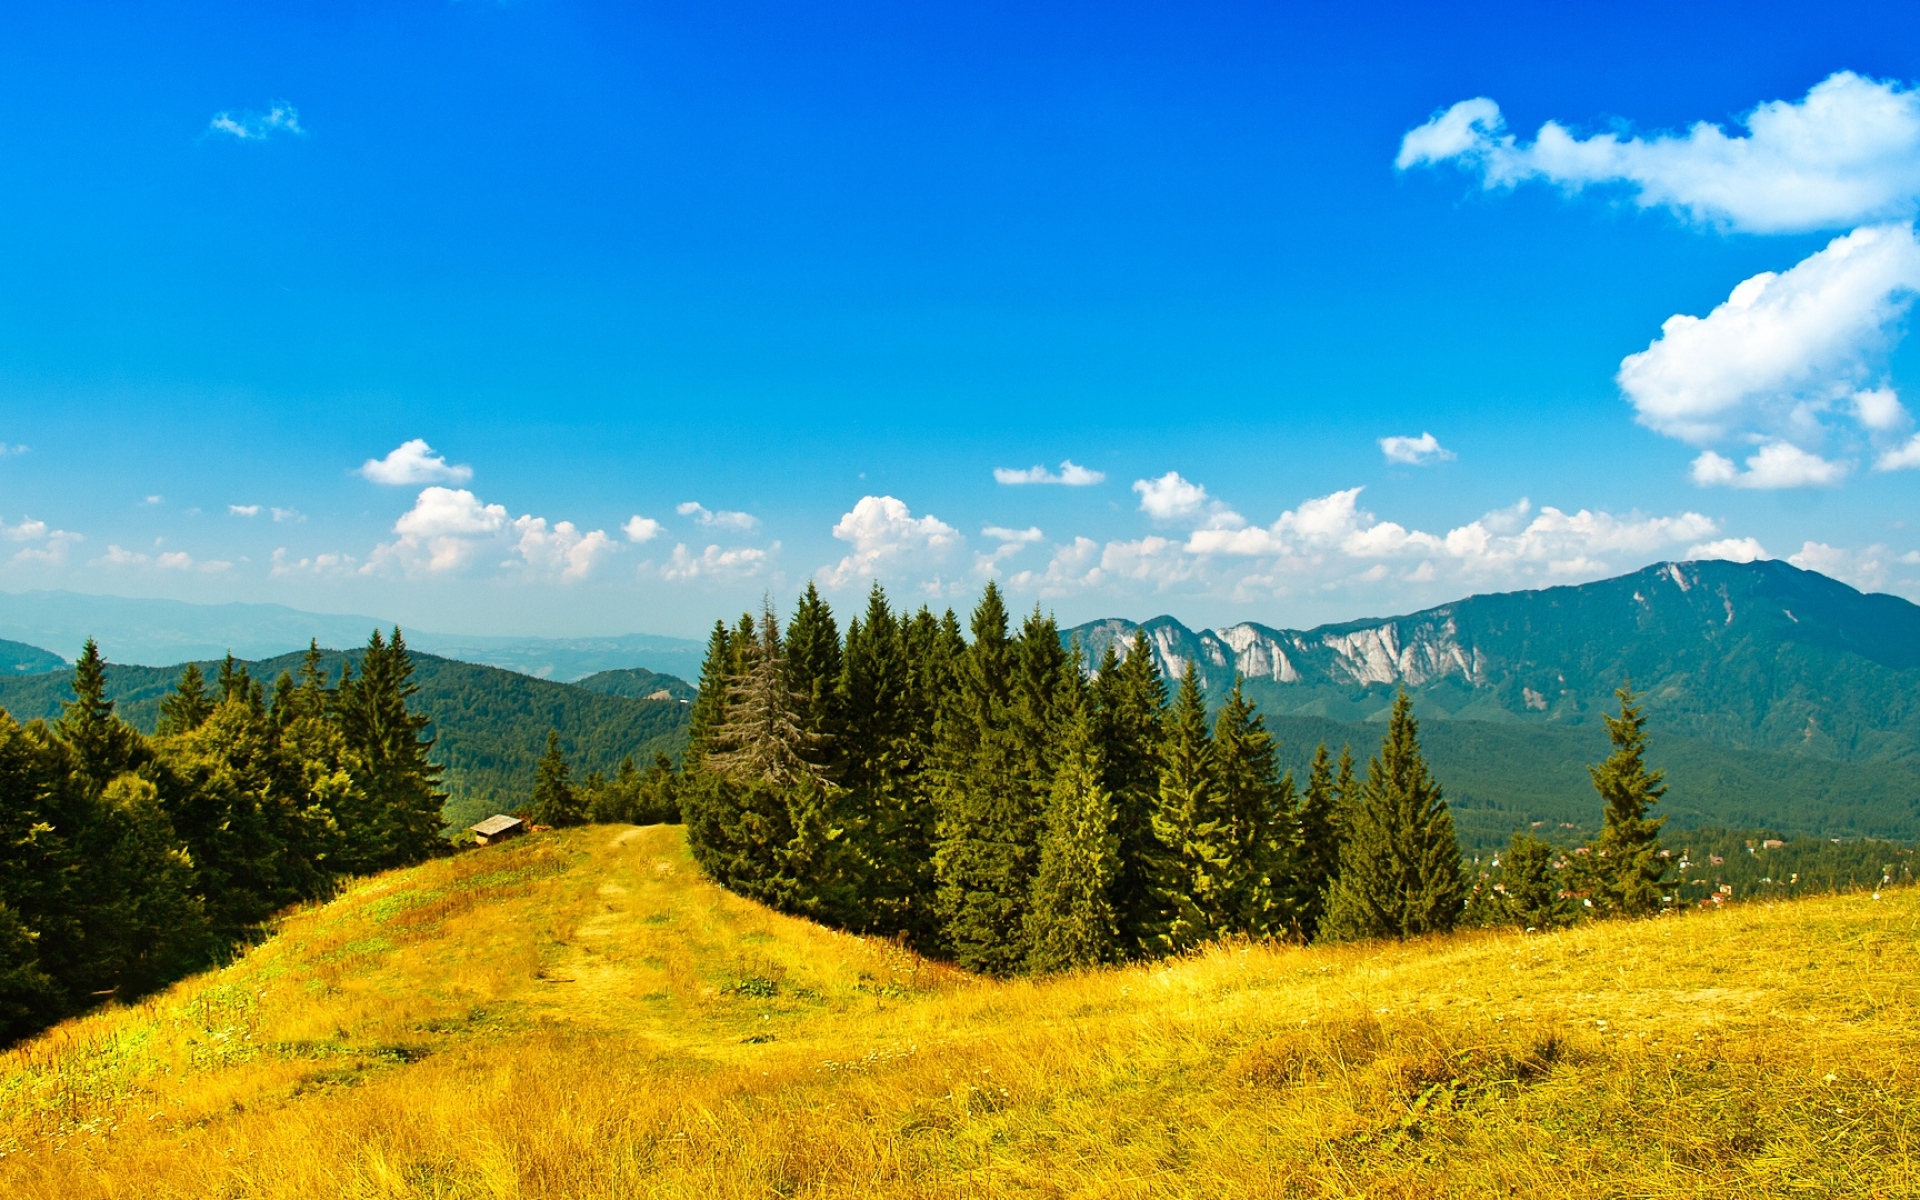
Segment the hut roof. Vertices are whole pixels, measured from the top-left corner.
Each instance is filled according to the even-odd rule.
[[[470,827],[472,832],[481,836],[493,836],[523,824],[521,819],[503,814],[493,816]]]

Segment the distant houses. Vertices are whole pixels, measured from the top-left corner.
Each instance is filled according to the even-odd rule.
[[[502,814],[493,816],[470,827],[475,843],[480,846],[485,846],[523,835],[527,832],[526,823],[519,818]]]

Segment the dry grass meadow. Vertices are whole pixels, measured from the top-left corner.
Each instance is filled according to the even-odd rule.
[[[295,913],[242,960],[141,1003],[72,1021],[0,1058],[0,1195],[51,1200],[103,1197],[1166,1196],[1920,1196],[1920,893],[1857,894],[1537,935],[1477,933],[1409,945],[1344,948],[1222,947],[1183,961],[1042,981],[993,982],[759,908],[700,881],[674,828],[593,827],[532,838],[360,882],[334,902]]]

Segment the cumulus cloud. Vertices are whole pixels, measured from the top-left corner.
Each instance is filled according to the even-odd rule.
[[[1037,527],[1032,527],[1022,530],[990,525],[982,528],[982,535],[999,542],[1024,545],[1044,540],[1044,533]]]
[[[304,135],[307,131],[300,126],[297,109],[290,103],[279,101],[272,104],[265,113],[249,111],[238,113],[224,110],[216,114],[209,123],[209,131],[228,135],[242,141],[265,141],[277,135]]]
[[[1695,482],[1763,487],[1806,486],[1833,482],[1846,472],[1844,464],[1815,465],[1822,443],[1836,435],[1880,443],[1911,420],[1885,378],[1886,358],[1920,286],[1920,243],[1906,226],[1875,226],[1844,235],[1784,273],[1765,272],[1743,281],[1705,318],[1680,313],[1668,319],[1648,349],[1625,357],[1616,379],[1642,425],[1702,448],[1737,440],[1759,445],[1767,464],[1781,469],[1738,476],[1718,453],[1695,459]]]
[[[1640,208],[1665,207],[1698,222],[1751,232],[1774,233],[1843,228],[1869,222],[1912,219],[1920,209],[1920,94],[1891,81],[1879,81],[1842,71],[1813,86],[1801,101],[1769,101],[1742,116],[1743,135],[1702,120],[1684,132],[1636,136],[1611,131],[1582,138],[1557,121],[1546,122],[1530,144],[1509,133],[1497,103],[1484,97],[1460,101],[1404,136],[1395,164],[1400,170],[1451,162],[1479,175],[1484,187],[1497,190],[1540,179],[1573,193],[1590,186],[1617,185],[1629,189]]]
[[[1056,547],[1048,566],[1007,576],[1008,587],[1056,596],[1090,589],[1180,591],[1246,601],[1354,585],[1374,593],[1383,587],[1523,585],[1595,577],[1692,546],[1734,553],[1735,540],[1722,539],[1718,523],[1699,513],[1658,516],[1532,506],[1526,499],[1440,533],[1381,519],[1361,505],[1362,488],[1354,487],[1303,500],[1265,525],[1255,525],[1194,483],[1176,476],[1142,483],[1136,490],[1174,501],[1157,505],[1161,513],[1188,526],[1184,537],[1151,536],[1098,543],[1082,538]]]
[[[1745,563],[1766,559],[1771,557],[1757,539],[1750,537],[1737,538],[1725,538],[1692,546],[1686,552],[1685,557],[1694,560],[1721,560]]]
[[[1690,469],[1691,478],[1699,487],[1720,486],[1767,490],[1835,486],[1844,479],[1850,468],[1848,463],[1831,461],[1784,441],[1764,443],[1753,455],[1746,458],[1746,470],[1740,469],[1734,461],[1711,450],[1705,451],[1694,459]]]
[[[996,468],[993,473],[995,481],[1003,485],[1036,485],[1091,486],[1103,482],[1106,477],[1104,473],[1080,466],[1067,459],[1061,463],[1058,473],[1038,465],[1026,469]]]
[[[1875,470],[1886,471],[1920,468],[1920,434],[1916,434],[1903,444],[1881,454],[1875,461]]]
[[[1789,556],[1787,561],[1795,566],[1830,576],[1865,591],[1880,591],[1894,582],[1892,575],[1896,563],[1909,564],[1917,561],[1914,554],[1896,557],[1884,544],[1875,544],[1859,549],[1839,547],[1808,540],[1799,551]],[[1914,581],[1908,580],[1905,585],[1910,588]]]
[[[12,555],[10,561],[17,564],[31,564],[54,565],[64,562],[71,546],[84,540],[81,534],[50,528],[45,522],[26,516],[18,524],[10,525],[0,518],[0,540],[21,544],[21,548]]]
[[[759,519],[744,511],[710,511],[698,502],[689,501],[676,506],[677,515],[693,518],[703,527],[742,532],[750,532],[760,527]]]
[[[395,486],[408,486],[431,483],[465,483],[473,477],[471,466],[449,464],[444,457],[434,452],[425,439],[415,438],[403,443],[381,459],[368,459],[356,472],[374,483]]]
[[[356,574],[359,564],[354,556],[341,553],[326,553],[294,559],[284,546],[274,551],[271,560],[269,575],[275,578],[306,576],[325,578],[345,578]]]
[[[676,545],[669,560],[661,569],[662,578],[672,581],[685,581],[704,578],[726,581],[735,581],[758,575],[768,566],[771,555],[778,552],[780,543],[774,542],[770,548],[744,547],[725,549],[717,545],[708,545],[702,552],[694,553],[684,544]]]
[[[230,515],[250,518],[258,516],[262,510],[262,506],[255,504],[245,505],[229,504],[228,509]]]
[[[621,528],[630,543],[644,543],[652,540],[664,532],[664,526],[659,521],[635,514]]]
[[[533,578],[573,581],[585,578],[618,547],[602,530],[582,532],[573,523],[529,515],[511,519],[504,505],[484,503],[469,490],[433,486],[421,490],[412,508],[394,523],[395,540],[377,546],[360,569],[364,573],[399,573],[413,578],[459,574],[489,562]]]
[[[105,555],[93,561],[93,565],[113,567],[149,567],[160,570],[208,573],[219,573],[232,569],[232,562],[217,559],[197,561],[184,551],[158,551],[152,554],[128,550],[118,545],[110,544]]]
[[[1136,480],[1131,489],[1140,496],[1139,509],[1157,521],[1176,522],[1191,519],[1206,514],[1212,523],[1224,527],[1231,527],[1240,523],[1240,519],[1224,505],[1210,498],[1204,486],[1188,481],[1175,470],[1157,478]]]
[[[0,457],[8,457],[22,455],[30,452],[30,447],[24,444],[8,444],[0,441]]]
[[[574,582],[588,577],[599,563],[617,550],[616,543],[602,530],[582,532],[571,522],[562,520],[550,525],[543,517],[523,516],[513,522],[514,551],[521,561],[502,565],[522,565],[534,576]]]
[[[296,509],[273,506],[270,511],[273,520],[278,523],[299,523],[306,521],[306,516]]]
[[[1388,463],[1408,465],[1425,465],[1433,462],[1454,460],[1457,455],[1442,446],[1430,432],[1423,432],[1419,437],[1391,436],[1379,439],[1378,443]]]
[[[823,586],[836,590],[902,571],[936,571],[965,540],[958,530],[933,516],[914,517],[905,503],[893,496],[864,496],[833,527],[832,536],[851,545],[853,550],[835,565],[820,568],[816,576]]]

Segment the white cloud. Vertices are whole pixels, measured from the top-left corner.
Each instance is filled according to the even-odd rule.
[[[660,521],[635,514],[621,528],[630,543],[643,543],[652,540],[664,532],[664,527]]]
[[[603,530],[581,533],[573,523],[563,520],[551,525],[542,517],[522,516],[513,522],[514,548],[524,566],[535,576],[556,578],[567,583],[587,578],[601,561],[619,549]],[[502,565],[515,565],[510,561]]]
[[[958,530],[933,516],[913,517],[907,505],[893,496],[868,496],[863,497],[832,528],[834,538],[852,544],[853,551],[833,566],[820,568],[816,576],[824,586],[836,590],[902,571],[924,571],[937,568],[965,541]]]
[[[1703,121],[1682,133],[1640,137],[1608,132],[1581,139],[1559,122],[1548,121],[1529,144],[1508,133],[1498,105],[1484,97],[1459,102],[1404,136],[1396,162],[1400,170],[1452,161],[1480,175],[1484,187],[1495,190],[1538,178],[1574,192],[1593,185],[1625,185],[1641,208],[1666,207],[1698,222],[1751,232],[1774,233],[1844,228],[1868,222],[1912,219],[1920,209],[1920,92],[1842,71],[1815,85],[1800,102],[1768,101],[1743,116],[1744,136]]]
[[[8,444],[0,441],[0,457],[6,457],[23,455],[30,452],[30,447],[23,444]]]
[[[10,526],[5,523],[4,519],[0,519],[0,538],[17,542],[28,542],[41,540],[48,535],[48,527],[45,522],[24,516],[20,524]]]
[[[685,581],[700,578],[711,578],[723,581],[739,580],[760,574],[768,566],[771,554],[779,552],[778,542],[767,548],[747,547],[724,549],[717,545],[709,545],[699,554],[692,553],[685,544],[676,544],[668,563],[661,568],[661,575],[669,581]]]
[[[1699,486],[1728,486],[1738,488],[1768,490],[1836,486],[1850,471],[1850,464],[1828,460],[1785,441],[1773,441],[1764,444],[1746,460],[1746,470],[1742,471],[1732,460],[1713,451],[1705,451],[1694,459],[1690,469],[1691,478]]]
[[[265,114],[249,111],[238,114],[224,110],[216,114],[209,123],[209,131],[223,133],[243,141],[264,141],[278,134],[304,135],[306,131],[300,126],[297,109],[290,103],[280,101],[272,104]]]
[[[273,552],[269,574],[274,578],[308,575],[325,578],[345,578],[357,573],[358,560],[351,555],[340,553],[326,553],[294,560],[285,547],[280,547]]]
[[[995,468],[993,474],[996,481],[1003,485],[1057,485],[1078,487],[1097,485],[1105,480],[1105,474],[1076,464],[1069,460],[1063,460],[1057,473],[1038,465],[1025,469]]]
[[[368,459],[356,472],[372,482],[394,486],[408,486],[432,483],[465,483],[473,477],[471,466],[449,464],[442,455],[436,454],[424,439],[414,438],[401,444],[382,459]]]
[[[618,546],[601,530],[582,532],[573,523],[526,515],[510,519],[504,505],[483,503],[471,491],[434,486],[421,490],[412,508],[394,523],[395,540],[376,547],[360,570],[366,574],[395,572],[412,577],[458,574],[491,560],[531,578],[571,582],[587,577]]]
[[[1875,544],[1859,549],[1841,548],[1818,542],[1806,541],[1799,552],[1788,557],[1788,562],[1795,566],[1830,576],[1862,590],[1873,591],[1885,588],[1890,582],[1890,562],[1912,562],[1915,556],[1894,557],[1885,545]]]
[[[18,525],[9,525],[0,518],[0,539],[22,544],[20,549],[12,555],[10,561],[19,564],[57,565],[64,562],[70,546],[85,540],[81,534],[50,528],[45,522],[24,516]]]
[[[1424,432],[1417,438],[1406,436],[1390,436],[1379,439],[1378,443],[1388,462],[1407,465],[1425,465],[1432,462],[1453,460],[1456,456],[1454,452],[1443,447],[1430,432]]]
[[[1885,471],[1920,468],[1920,434],[1916,434],[1905,443],[1882,453],[1876,460],[1874,465],[1876,470]]]
[[[257,504],[245,505],[229,504],[228,510],[231,515],[249,518],[258,516],[262,510],[262,506]]]
[[[143,504],[150,506],[157,506],[164,503],[164,497],[159,494],[152,494],[144,497]]]
[[[1884,379],[1887,354],[1920,286],[1920,244],[1907,226],[1878,226],[1841,237],[1784,273],[1762,273],[1742,282],[1706,318],[1675,314],[1647,350],[1625,357],[1616,379],[1643,425],[1702,448],[1734,440],[1757,444],[1784,468],[1789,456],[1771,446],[1785,443],[1816,459],[1822,442],[1836,435],[1878,442],[1910,421],[1905,409]],[[1722,455],[1696,459],[1694,478],[1703,483],[1734,482]],[[1781,478],[1831,480],[1839,475],[1786,470]],[[1805,486],[1756,481],[1744,486]]]
[[[184,551],[164,551],[150,554],[128,550],[110,543],[105,555],[98,559],[93,560],[93,564],[114,567],[150,567],[161,570],[208,573],[219,573],[232,569],[232,562],[217,559],[197,561]]]
[[[1136,480],[1131,489],[1141,497],[1139,509],[1158,521],[1177,522],[1204,512],[1225,512],[1224,506],[1210,500],[1204,486],[1187,481],[1175,470],[1157,478]]]
[[[278,523],[298,523],[303,522],[307,519],[304,514],[295,509],[274,506],[270,508],[272,519]]]
[[[1093,539],[1082,536],[1057,548],[1042,572],[1022,572],[1008,579],[1009,586],[1020,591],[1035,592],[1044,597],[1059,597],[1101,586],[1107,578],[1107,572],[1103,564],[1106,551]]]
[[[742,532],[750,532],[760,527],[759,519],[743,511],[710,511],[697,502],[689,501],[676,506],[676,514],[686,517],[692,517],[703,527]]]
[[[1723,560],[1743,563],[1766,559],[1771,557],[1757,539],[1750,537],[1721,539],[1692,546],[1685,553],[1686,558],[1692,560]]]
[[[997,526],[984,526],[981,532],[983,536],[1003,543],[1026,544],[1038,542],[1044,539],[1044,534],[1037,526],[1021,530]]]
[[[1160,506],[1162,513],[1184,513],[1190,530],[1184,539],[1158,536],[1112,541],[1096,548],[1084,538],[1058,548],[1045,571],[1024,571],[1007,577],[1009,588],[1059,596],[1090,588],[1194,592],[1245,602],[1305,591],[1354,586],[1373,593],[1389,587],[1521,585],[1600,576],[1684,547],[1708,545],[1720,532],[1717,522],[1699,513],[1658,516],[1543,507],[1536,512],[1526,499],[1439,534],[1378,518],[1360,505],[1361,487],[1306,499],[1265,526],[1256,526],[1190,482],[1176,476],[1154,494],[1174,494],[1179,502]],[[1144,481],[1143,494],[1161,481]]]

